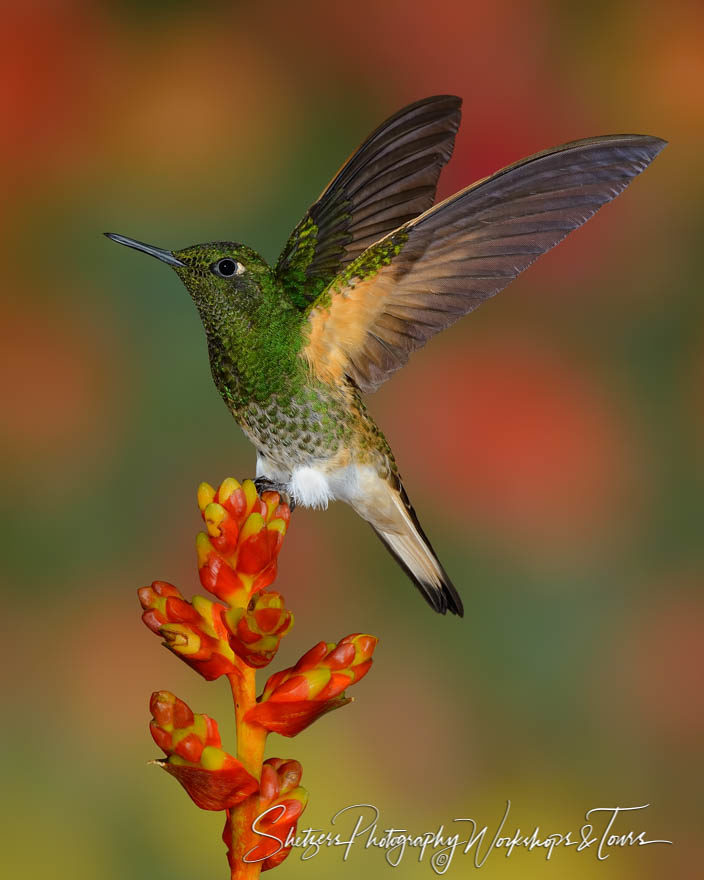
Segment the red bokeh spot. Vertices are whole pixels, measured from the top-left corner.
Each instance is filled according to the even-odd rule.
[[[566,355],[532,346],[526,341],[505,342],[473,348],[472,352],[447,352],[431,371],[417,371],[414,386],[406,385],[401,397],[389,395],[399,426],[394,433],[405,437],[400,467],[427,481],[426,491],[441,504],[451,489],[464,496],[464,509],[479,522],[500,529],[511,529],[531,539],[576,536],[576,540],[611,520],[627,486],[630,461],[628,433],[611,397]],[[438,491],[440,481],[446,489]]]
[[[47,166],[53,167],[59,158],[56,154],[80,145],[91,116],[90,100],[95,73],[106,47],[105,34],[97,23],[98,19],[90,5],[78,2],[59,4],[5,4],[3,10],[3,26],[0,32],[0,118],[4,137],[0,136],[0,156],[13,159],[13,173],[30,170],[44,179]]]
[[[98,328],[87,329],[72,316],[62,315],[48,304],[43,304],[39,309],[17,306],[5,312],[0,333],[0,385],[4,390],[6,409],[0,432],[0,444],[25,464],[41,460],[45,469],[72,463],[84,468],[87,458],[104,450],[117,401],[107,362],[110,356],[106,340],[99,337]]]

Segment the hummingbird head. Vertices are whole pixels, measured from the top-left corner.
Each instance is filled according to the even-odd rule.
[[[273,272],[262,257],[249,247],[235,242],[213,242],[194,245],[175,251],[168,251],[121,235],[105,233],[110,239],[153,256],[172,267],[176,272],[194,300],[209,338],[220,336],[237,325],[251,328],[260,309],[273,287]]]

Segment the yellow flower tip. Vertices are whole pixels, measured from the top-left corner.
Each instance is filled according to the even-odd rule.
[[[196,713],[194,716],[194,721],[191,726],[191,730],[200,740],[205,741],[207,734],[207,725],[204,714]]]
[[[313,699],[328,683],[332,674],[331,670],[327,667],[319,667],[301,674],[308,680],[309,686],[309,690],[308,699]]]
[[[162,762],[162,766],[167,763],[172,765],[179,766],[187,766],[191,767],[194,766],[193,763],[187,760],[176,754],[171,754],[166,761]]]
[[[284,535],[285,535],[287,528],[287,524],[283,519],[279,518],[274,518],[266,525],[269,530],[277,531]]]
[[[203,511],[203,516],[205,520],[208,532],[211,537],[220,537],[220,526],[227,515],[225,508],[220,504],[216,502],[212,502],[207,505]]]
[[[204,769],[213,771],[222,769],[227,756],[223,749],[215,746],[204,746],[200,760],[200,764]]]
[[[156,610],[166,615],[166,603],[168,597],[159,595],[149,588],[143,588],[138,591],[138,593],[141,605],[146,610]]]
[[[223,504],[231,495],[235,491],[240,488],[240,483],[235,479],[231,477],[228,477],[221,483],[217,493],[218,501]]]
[[[358,634],[352,641],[355,648],[355,658],[353,662],[355,664],[365,661],[371,657],[378,643],[378,638],[368,634]]]
[[[249,513],[252,509],[259,496],[255,485],[253,481],[248,479],[243,482],[242,487],[245,495],[246,503],[246,512]]]
[[[212,502],[215,496],[215,490],[208,482],[202,482],[199,486],[197,492],[197,500],[199,508],[202,511]]]
[[[269,492],[263,494],[267,496],[262,498],[267,508],[267,512],[266,516],[267,520],[271,519],[276,509],[281,502],[278,493]]]
[[[189,735],[191,731],[190,727],[173,730],[175,731],[172,734],[172,744],[174,748],[184,739]]]
[[[162,628],[161,634],[167,647],[173,648],[179,646],[184,646],[188,644],[188,637],[183,633],[175,632]]]
[[[307,805],[309,797],[307,789],[301,786],[298,786],[286,794],[286,799],[298,800],[304,808]]]
[[[246,613],[246,608],[237,606],[235,607],[229,607],[224,616],[227,625],[231,632],[235,632],[237,626],[242,617]]]
[[[212,622],[212,617],[214,602],[206,597],[198,595],[194,595],[191,601],[192,606],[201,617],[206,619],[208,622]]]
[[[237,575],[242,586],[242,591],[237,593],[237,597],[242,597],[243,601],[241,603],[239,600],[235,601],[235,597],[228,600],[231,606],[240,605],[246,607],[250,600],[250,596],[255,580],[255,575],[239,571]]]
[[[263,516],[259,513],[251,513],[246,520],[242,528],[240,536],[240,541],[242,542],[248,538],[260,532],[265,526],[265,522]]]
[[[266,635],[259,638],[258,641],[249,645],[250,648],[258,652],[276,651],[279,644],[279,636]]]
[[[209,555],[213,548],[207,533],[203,532],[199,532],[196,538],[196,548],[197,552],[198,568],[202,568],[206,563]]]
[[[196,653],[200,648],[200,637],[194,632],[181,624],[165,624],[160,631],[166,645],[170,649],[179,654],[188,655]]]

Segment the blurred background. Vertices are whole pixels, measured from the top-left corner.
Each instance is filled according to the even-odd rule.
[[[289,665],[314,642],[364,630],[381,637],[374,670],[355,691],[356,702],[291,742],[272,735],[267,754],[301,759],[311,800],[301,825],[328,829],[333,812],[351,803],[374,803],[382,825],[426,831],[468,816],[493,829],[511,798],[510,830],[575,831],[591,807],[653,805],[619,827],[676,843],[617,852],[600,864],[592,853],[494,855],[482,868],[485,877],[690,878],[702,869],[701,782],[704,543],[702,539],[704,330],[700,258],[704,226],[702,9],[698,3],[403,2],[307,3],[30,0],[4,6],[0,46],[3,278],[0,372],[6,390],[1,432],[4,615],[3,852],[8,876],[115,880],[227,876],[220,815],[199,812],[172,780],[145,764],[158,753],[147,731],[149,693],[165,687],[220,720],[226,746],[233,748],[227,685],[206,683],[166,652],[142,624],[135,589],[157,577],[173,581],[188,597],[198,590],[193,539],[201,525],[194,497],[199,481],[253,475],[255,456],[212,386],[200,320],[180,281],[162,265],[104,240],[109,229],[172,249],[213,238],[245,241],[273,261],[290,230],[354,146],[400,106],[432,93],[451,92],[464,97],[464,123],[439,188],[442,197],[524,155],[575,138],[627,130],[663,136],[671,145],[624,195],[477,313],[434,340],[368,402],[394,447],[411,499],[468,609],[463,621],[433,615],[365,525],[346,507],[296,512],[280,561],[279,586],[298,618],[277,665]],[[337,850],[303,863],[295,852],[277,872],[282,877],[389,876],[383,854],[358,848],[345,866]],[[460,878],[474,872],[470,859],[456,859],[447,874]],[[409,854],[402,876],[433,876]]]

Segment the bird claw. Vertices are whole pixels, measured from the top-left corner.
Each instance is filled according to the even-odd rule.
[[[296,505],[295,501],[288,491],[286,483],[277,482],[265,477],[259,477],[254,480],[255,487],[260,495],[264,492],[269,491],[278,493],[282,502],[288,505],[291,512],[295,509]]]

